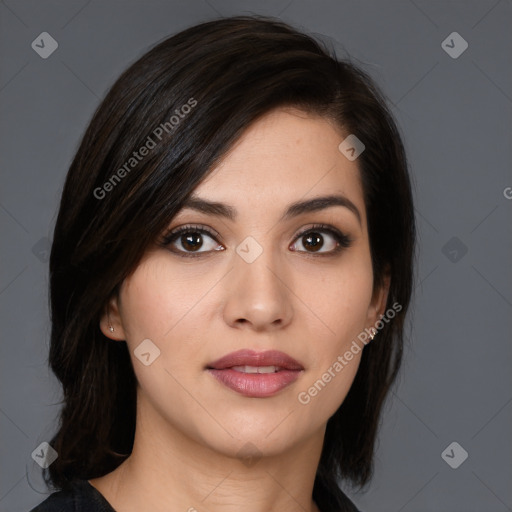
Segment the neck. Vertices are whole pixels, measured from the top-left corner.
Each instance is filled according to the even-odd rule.
[[[91,480],[91,484],[99,490],[118,512],[149,510],[156,512],[179,510],[190,512],[240,512],[267,512],[271,511],[288,512],[320,512],[312,499],[314,480],[322,449],[325,427],[315,433],[299,445],[275,454],[262,453],[252,444],[246,443],[243,453],[248,455],[241,458],[220,453],[190,437],[157,414],[154,410],[138,402],[137,425],[132,454],[114,471],[103,477]]]

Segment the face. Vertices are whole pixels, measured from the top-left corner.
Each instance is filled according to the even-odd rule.
[[[357,372],[362,352],[352,354],[351,361],[343,357],[359,334],[376,323],[384,309],[389,283],[372,294],[373,282],[365,206],[357,160],[349,161],[337,148],[345,137],[338,127],[324,119],[293,110],[278,109],[253,124],[220,163],[194,191],[195,202],[180,211],[169,225],[164,237],[148,251],[134,272],[123,283],[118,297],[111,299],[109,315],[115,333],[110,333],[106,314],[100,324],[105,336],[127,342],[138,382],[138,403],[171,431],[179,431],[195,442],[232,457],[249,441],[265,454],[278,454],[320,431],[342,403]],[[256,352],[281,351],[300,365],[291,369],[283,359],[237,359],[227,362],[238,369],[210,370],[215,361],[242,348]],[[255,370],[246,366],[259,367],[259,371],[276,373],[246,374]],[[329,196],[331,201],[315,202],[311,200]]]

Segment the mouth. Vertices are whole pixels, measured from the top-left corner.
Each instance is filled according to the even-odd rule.
[[[269,397],[274,395],[297,380],[304,370],[302,364],[283,352],[275,351],[256,352],[251,350],[241,350],[229,354],[207,365],[205,369],[219,382],[234,391],[248,397],[260,398]]]
[[[250,366],[246,365],[244,366],[234,366],[230,369],[243,373],[253,374],[258,373],[262,374],[263,373],[267,374],[271,373],[275,373],[284,369],[280,367],[276,366]]]

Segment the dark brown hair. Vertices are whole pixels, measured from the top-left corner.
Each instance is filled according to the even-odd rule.
[[[357,160],[363,185],[375,286],[381,285],[386,269],[392,277],[387,307],[397,302],[403,309],[378,332],[376,340],[365,348],[356,378],[343,404],[329,420],[313,492],[314,501],[328,509],[342,502],[339,478],[363,486],[371,477],[374,446],[383,402],[398,372],[402,355],[404,321],[412,292],[415,228],[412,194],[405,153],[397,127],[382,95],[368,75],[347,59],[337,59],[322,44],[278,20],[254,16],[221,19],[196,25],[156,45],[126,70],[111,88],[93,116],[67,174],[54,233],[50,262],[50,302],[52,329],[49,362],[63,389],[62,408],[57,432],[50,443],[59,455],[44,474],[47,484],[63,490],[75,479],[91,479],[113,471],[131,452],[134,438],[136,403],[136,381],[126,344],[109,341],[99,329],[99,320],[109,299],[118,292],[120,284],[137,266],[146,249],[160,235],[194,189],[251,124],[276,107],[290,106],[334,120],[345,134],[355,134],[367,147]],[[134,152],[147,143],[150,137],[156,144],[142,160],[127,165]],[[160,126],[162,134],[157,142],[155,129]]]

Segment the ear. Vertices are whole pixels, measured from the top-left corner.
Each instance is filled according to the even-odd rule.
[[[100,319],[100,329],[106,337],[116,341],[125,341],[125,334],[122,323],[119,305],[119,298],[117,294],[114,294],[109,300],[105,307]],[[113,327],[113,331],[109,328]]]
[[[391,279],[388,269],[386,269],[381,285],[374,290],[368,311],[367,326],[368,329],[374,328],[377,321],[385,314],[385,310],[390,287]]]

